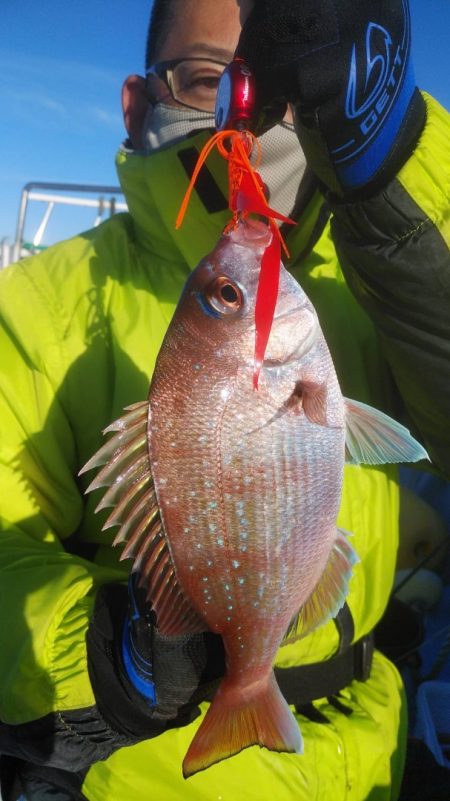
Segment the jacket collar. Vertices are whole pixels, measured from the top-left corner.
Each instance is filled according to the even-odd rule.
[[[227,205],[228,185],[225,161],[216,150],[212,152],[201,172],[191,197],[183,225],[179,230],[175,230],[175,221],[192,172],[202,147],[211,135],[211,131],[202,131],[170,147],[148,155],[122,147],[119,151],[116,160],[119,179],[134,223],[137,243],[143,249],[169,261],[183,261],[190,271],[208,253],[213,249],[224,227],[230,219],[230,212]],[[309,188],[304,205],[299,211],[297,225],[286,232],[286,240],[292,259],[310,249],[315,231],[320,227],[320,216],[323,200],[319,193]]]

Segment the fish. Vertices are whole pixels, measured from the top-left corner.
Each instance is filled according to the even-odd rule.
[[[211,631],[221,635],[226,656],[226,672],[182,762],[185,778],[256,743],[275,752],[303,753],[301,729],[278,687],[272,666],[280,643],[303,637],[336,615],[345,601],[352,570],[358,559],[348,533],[336,527],[345,462],[375,464],[428,458],[426,452],[401,424],[363,403],[343,397],[329,351],[315,309],[296,279],[280,264],[279,293],[257,391],[253,384],[255,327],[254,312],[261,261],[274,233],[264,221],[246,218],[224,233],[211,253],[202,260],[189,276],[159,352],[147,399],[126,408],[124,415],[105,429],[112,435],[82,470],[101,469],[87,489],[108,488],[96,509],[113,508],[103,528],[120,526],[113,544],[126,543],[120,558],[130,558],[154,610],[160,631],[166,636]]]

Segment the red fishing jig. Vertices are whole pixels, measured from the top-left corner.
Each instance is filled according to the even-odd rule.
[[[194,185],[203,164],[215,145],[228,163],[229,193],[229,207],[233,215],[224,232],[236,226],[240,218],[252,213],[264,216],[268,219],[273,236],[263,255],[255,305],[255,340],[253,386],[257,389],[261,369],[272,325],[278,293],[281,249],[289,256],[286,246],[275,220],[295,224],[292,220],[278,213],[268,205],[264,192],[264,184],[257,170],[261,157],[261,146],[256,136],[250,131],[255,107],[255,92],[253,76],[242,60],[236,58],[225,70],[220,82],[216,102],[216,126],[218,130],[202,149],[180,208],[176,223],[177,229],[181,226]],[[250,158],[255,146],[257,150],[255,166],[251,165]]]

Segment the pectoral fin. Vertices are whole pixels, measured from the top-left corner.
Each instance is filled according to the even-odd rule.
[[[382,412],[361,402],[345,399],[346,419],[346,462],[353,464],[377,464],[407,462],[413,462],[429,458],[427,452],[411,435],[405,427]]]
[[[298,412],[302,409],[309,421],[321,425],[327,425],[327,412],[326,408],[327,390],[326,384],[320,384],[309,381],[300,380],[296,384],[293,392],[286,405],[288,408]]]

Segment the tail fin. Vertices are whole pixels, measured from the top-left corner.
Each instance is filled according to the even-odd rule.
[[[237,753],[251,745],[258,744],[274,751],[303,753],[303,742],[298,724],[282,694],[272,671],[267,683],[256,689],[254,694],[237,692],[236,684],[232,683],[228,677],[223,680],[201,725],[190,746],[183,762],[183,774],[185,778]]]

